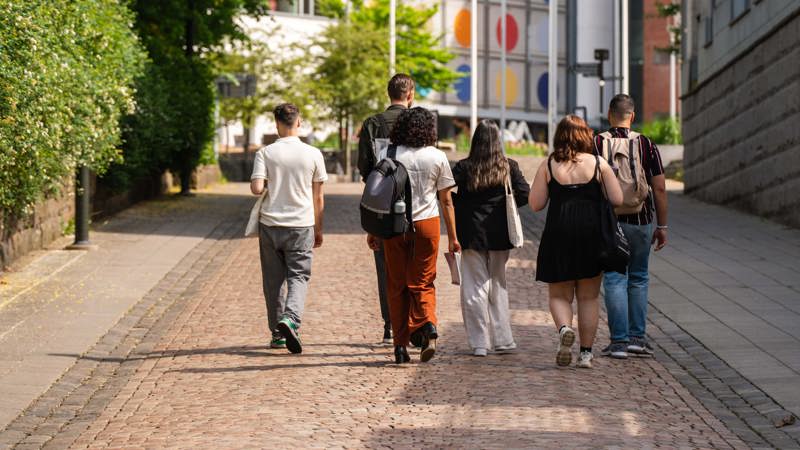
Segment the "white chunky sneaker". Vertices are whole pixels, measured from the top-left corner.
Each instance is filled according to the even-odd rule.
[[[591,352],[587,351],[581,351],[578,358],[576,365],[579,368],[592,368],[592,362],[593,356]]]
[[[572,360],[571,347],[574,344],[576,336],[574,330],[568,326],[561,327],[559,334],[559,346],[556,357],[556,362],[558,366],[569,366]]]

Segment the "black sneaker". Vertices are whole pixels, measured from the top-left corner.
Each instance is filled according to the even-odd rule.
[[[627,352],[639,356],[654,356],[654,349],[645,338],[638,337],[630,338],[630,341],[627,347]]]
[[[297,324],[288,318],[284,318],[279,321],[277,328],[285,339],[288,350],[292,353],[297,354],[302,352],[302,344],[299,336]]]
[[[384,344],[392,344],[393,342],[391,329],[389,328],[385,328],[384,330],[382,342]]]
[[[613,342],[601,351],[601,356],[608,356],[612,358],[619,359],[627,359],[628,357],[627,349],[628,343],[622,342]]]

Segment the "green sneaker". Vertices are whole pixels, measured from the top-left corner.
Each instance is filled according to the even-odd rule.
[[[281,336],[276,336],[272,338],[272,339],[269,346],[274,349],[285,348],[286,348],[286,340]]]
[[[298,326],[290,318],[284,318],[279,321],[277,328],[285,339],[287,347],[291,353],[298,354],[302,352],[302,346],[298,331]]]

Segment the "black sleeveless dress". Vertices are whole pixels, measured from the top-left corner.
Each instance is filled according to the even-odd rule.
[[[536,280],[551,283],[575,280],[594,277],[602,273],[599,258],[600,232],[600,205],[603,194],[598,175],[598,167],[595,171],[595,175],[588,183],[562,185],[553,177],[550,158],[547,163],[551,178],[548,183],[549,201],[545,227],[540,243],[537,261]]]

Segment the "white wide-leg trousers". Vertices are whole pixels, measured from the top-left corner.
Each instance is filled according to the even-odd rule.
[[[462,261],[461,288],[460,292],[463,317],[469,344],[472,349],[481,348],[489,350],[498,346],[508,346],[514,344],[510,322],[510,318],[505,268],[509,257],[509,251],[479,251],[466,249],[462,253]]]

